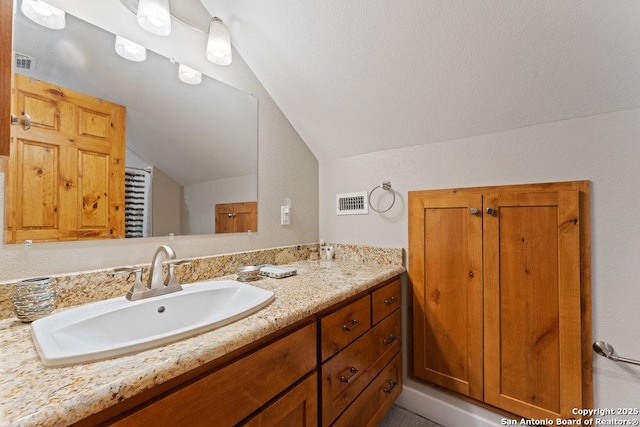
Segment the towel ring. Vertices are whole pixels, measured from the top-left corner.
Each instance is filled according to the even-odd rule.
[[[384,213],[388,211],[393,207],[395,203],[396,195],[391,186],[391,182],[383,182],[382,184],[373,188],[369,193],[368,200],[369,206],[374,212],[379,213]],[[371,202],[371,197],[377,189],[382,189],[391,192],[393,198],[389,207],[383,210],[378,210],[374,208]]]

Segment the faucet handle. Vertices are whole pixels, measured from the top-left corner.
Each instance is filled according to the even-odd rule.
[[[187,259],[185,260],[175,261],[171,261],[167,263],[169,268],[169,274],[165,283],[165,286],[180,286],[175,275],[175,267],[181,265],[188,265],[192,263],[193,260]]]
[[[128,300],[134,300],[134,294],[138,294],[145,291],[146,288],[141,279],[142,277],[142,267],[120,267],[112,270],[113,275],[118,274],[129,273],[127,274],[135,273],[135,280],[133,285],[128,292],[126,296]]]
[[[142,267],[120,267],[112,269],[112,274],[116,275],[117,274],[129,273],[127,274],[134,273],[136,274],[136,280],[140,280],[141,282]]]

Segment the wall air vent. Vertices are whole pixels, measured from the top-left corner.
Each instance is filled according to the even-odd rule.
[[[17,52],[14,52],[14,65],[16,70],[32,71],[35,70],[36,62],[36,58],[28,55]]]
[[[336,215],[347,215],[368,214],[368,202],[367,191],[361,192],[338,194],[336,196]]]

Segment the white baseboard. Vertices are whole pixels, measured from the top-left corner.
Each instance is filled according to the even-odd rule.
[[[491,412],[485,409],[460,399],[450,398],[451,402],[445,401],[413,388],[403,385],[403,390],[395,403],[400,406],[408,410],[431,420],[446,427],[489,427],[502,426],[501,422],[502,416]]]

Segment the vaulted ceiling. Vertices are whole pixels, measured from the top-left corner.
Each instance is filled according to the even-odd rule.
[[[234,46],[319,160],[460,138],[595,114],[640,107],[640,2],[633,0],[482,0],[276,0],[200,0],[211,15],[217,15],[228,24]]]

